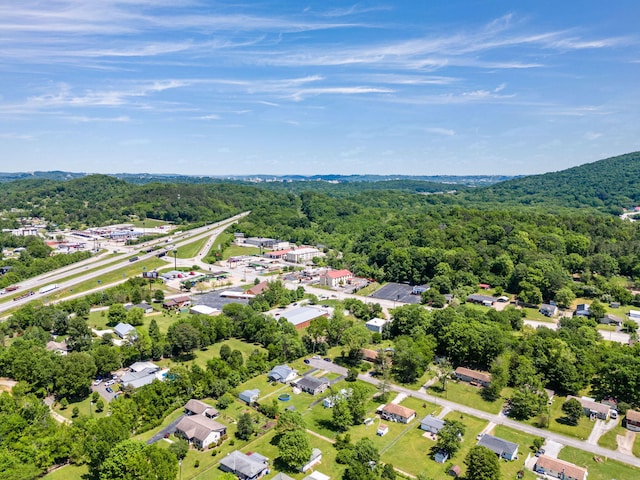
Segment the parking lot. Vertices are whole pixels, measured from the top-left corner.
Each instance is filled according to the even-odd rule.
[[[371,295],[369,297],[399,302],[402,303],[419,304],[422,296],[412,294],[413,286],[411,286],[406,284],[390,283],[385,285]]]

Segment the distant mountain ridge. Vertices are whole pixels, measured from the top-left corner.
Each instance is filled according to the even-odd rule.
[[[196,183],[215,183],[223,181],[234,181],[254,183],[285,182],[317,182],[340,183],[400,181],[418,181],[475,187],[482,187],[518,177],[501,175],[473,175],[463,176],[441,175],[430,176],[408,175],[341,175],[335,174],[313,175],[236,175],[214,176],[146,173],[117,173],[107,175],[136,184],[141,184],[155,182]],[[0,183],[4,182],[27,179],[70,180],[93,174],[86,172],[40,171],[32,172],[0,172]]]
[[[622,213],[622,209],[640,205],[640,152],[632,152],[559,171],[537,175],[525,176],[508,180],[471,193],[477,200],[511,203],[526,205],[549,205],[578,208],[594,208],[616,214]]]

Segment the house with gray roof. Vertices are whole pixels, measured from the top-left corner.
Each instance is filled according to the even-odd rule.
[[[247,389],[249,390],[245,390],[239,394],[239,399],[243,401],[249,405],[251,405],[257,402],[259,398],[260,394],[260,390],[258,389]]]
[[[443,428],[445,424],[444,420],[437,418],[432,415],[428,415],[421,420],[420,429],[429,432],[433,434],[437,434]]]
[[[127,339],[135,340],[138,336],[136,329],[131,325],[127,323],[118,323],[114,328],[114,333],[122,339]]]
[[[300,467],[299,472],[305,472],[309,470],[322,461],[322,454],[321,450],[317,448],[313,448],[309,460],[305,464]]]
[[[286,365],[278,365],[271,369],[268,374],[268,379],[272,381],[276,381],[282,383],[287,383],[293,380],[297,377],[297,372],[292,368]]]
[[[184,405],[185,413],[188,415],[201,415],[205,416],[209,418],[215,418],[219,415],[219,411],[206,403],[196,399],[191,399]]]
[[[324,378],[318,378],[311,376],[304,376],[296,382],[295,386],[301,390],[310,394],[315,395],[324,392],[328,388],[330,383],[328,379]]]
[[[494,452],[498,456],[507,460],[513,460],[517,459],[518,448],[518,444],[513,443],[498,437],[487,434],[483,434],[477,444],[477,445],[486,447]]]
[[[265,475],[268,471],[268,458],[256,453],[245,454],[237,450],[235,450],[223,458],[220,462],[220,469],[235,475],[241,480],[256,480]]]

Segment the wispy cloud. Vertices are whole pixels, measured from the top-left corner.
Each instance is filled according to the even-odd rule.
[[[430,128],[425,128],[424,130],[426,133],[430,133],[445,136],[453,136],[457,133],[452,129],[448,129],[436,127],[432,127]]]

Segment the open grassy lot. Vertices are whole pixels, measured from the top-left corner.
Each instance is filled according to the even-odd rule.
[[[151,229],[162,225],[166,225],[170,223],[170,222],[160,220],[156,219],[146,218],[148,219],[142,220],[138,219],[131,222],[135,227],[142,228],[147,228]]]
[[[566,398],[555,396],[550,409],[550,421],[549,430],[558,433],[584,440],[587,439],[593,428],[594,423],[590,421],[588,417],[584,416],[581,418],[577,426],[572,426],[565,423],[562,420],[565,415],[561,408]]]
[[[143,325],[137,328],[147,329],[152,319],[155,319],[161,332],[166,334],[169,325],[177,321],[181,314],[171,313],[164,311],[157,310],[153,313],[147,314],[143,317]],[[95,328],[101,330],[113,328],[107,325],[108,319],[108,309],[103,309],[105,310],[93,311],[89,314],[88,324],[91,328]],[[160,308],[159,304],[152,304],[156,308]]]
[[[538,309],[526,307],[521,308],[525,313],[525,319],[551,323],[554,323],[554,319],[548,317],[540,313]]]
[[[487,401],[481,396],[482,389],[468,384],[464,382],[457,382],[452,380],[447,383],[445,392],[441,390],[440,385],[434,385],[428,388],[428,393],[441,398],[450,399],[460,404],[480,409],[481,410],[496,414],[500,411],[504,402],[501,398],[492,402]]]
[[[67,465],[51,472],[43,477],[48,480],[79,480],[85,477],[88,473],[88,469],[87,465]]]
[[[226,260],[231,257],[250,255],[259,254],[261,250],[257,247],[245,247],[239,246],[232,244],[222,252],[222,259]],[[217,247],[215,243],[209,253],[210,256],[214,252],[214,248],[217,252]]]
[[[615,479],[619,480],[634,479],[640,478],[640,469],[612,460],[605,458],[597,457],[590,453],[571,447],[564,447],[560,452],[558,457],[563,460],[570,462],[588,469],[588,476],[589,480],[610,480]],[[596,461],[595,458],[600,458],[600,462]]]
[[[206,368],[206,364],[208,360],[214,357],[218,357],[222,344],[227,344],[233,350],[237,350],[241,351],[245,360],[253,350],[257,349],[266,354],[266,349],[256,344],[249,344],[238,339],[232,338],[201,349],[195,350],[191,356],[175,358],[166,358],[154,363],[162,367],[170,367],[175,364],[179,364],[185,366],[196,364],[202,368]],[[178,318],[174,316],[174,321]]]
[[[487,422],[472,416],[462,415],[457,412],[449,412],[444,419],[459,420],[466,426],[466,431],[462,442],[460,451],[451,459],[444,464],[439,464],[430,458],[430,450],[436,443],[429,438],[423,436],[423,432],[419,427],[419,421],[413,421],[404,435],[385,450],[381,459],[406,472],[415,475],[424,472],[427,477],[438,479],[448,478],[446,474],[453,463],[463,467],[464,458],[472,447],[476,444],[476,437],[486,426]]]
[[[102,412],[97,412],[95,404],[91,404],[91,396],[79,402],[70,403],[66,409],[61,409],[59,403],[53,404],[53,410],[68,419],[74,421],[73,412],[74,407],[78,407],[79,411],[79,416],[90,417],[94,417],[96,418],[106,416],[109,407],[107,402],[103,399],[104,408]]]

